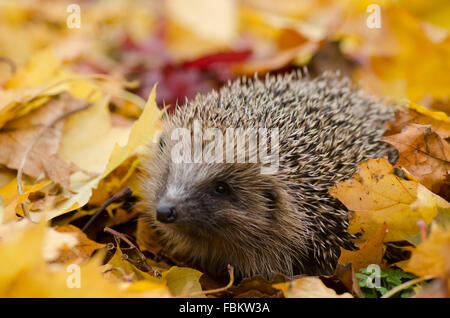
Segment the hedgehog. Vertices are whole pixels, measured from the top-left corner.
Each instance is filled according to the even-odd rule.
[[[166,253],[214,277],[224,277],[227,273],[227,264],[233,266],[237,279],[259,275],[269,279],[277,272],[289,276],[331,274],[336,267],[341,249],[356,250],[352,241],[356,236],[347,232],[350,217],[349,212],[341,202],[331,196],[328,191],[335,184],[351,177],[358,169],[358,163],[373,158],[388,157],[392,163],[396,160],[396,150],[380,140],[386,128],[386,123],[394,119],[394,108],[380,99],[366,94],[349,80],[334,73],[326,73],[314,79],[300,71],[281,75],[267,75],[264,79],[242,77],[216,91],[198,95],[184,105],[176,107],[173,114],[164,117],[159,142],[150,144],[148,155],[142,164],[144,173],[141,179],[143,210],[138,222],[138,242],[145,247],[154,244],[151,240],[156,240]],[[195,124],[204,131],[212,128],[226,136],[227,129],[232,128],[242,132],[268,130],[278,131],[278,139],[275,134],[265,137],[268,145],[276,145],[277,168],[265,173],[262,168],[267,165],[268,154],[255,161],[251,155],[260,150],[251,146],[248,138],[243,144],[248,147],[243,160],[238,161],[235,153],[225,162],[195,160],[192,155],[196,150],[187,150],[184,162],[176,159],[174,152],[179,145],[190,146],[195,138]],[[215,137],[197,142],[206,150],[225,151],[224,138]],[[181,129],[192,137],[183,141],[174,138],[174,132]],[[264,140],[260,134],[257,140]]]

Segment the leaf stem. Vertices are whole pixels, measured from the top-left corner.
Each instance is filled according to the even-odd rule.
[[[401,291],[411,286],[423,281],[429,280],[435,278],[435,277],[431,275],[427,275],[425,276],[410,280],[390,290],[380,298],[389,298]]]
[[[228,290],[229,288],[233,286],[234,280],[234,270],[233,266],[229,265],[228,264],[229,281],[229,283],[225,286],[220,288],[202,291],[200,292],[191,294],[190,297],[197,296],[205,294],[212,294],[217,293]]]
[[[103,231],[109,233],[118,238],[123,240],[124,241],[138,253],[140,259],[140,263],[144,265],[148,272],[149,272],[156,277],[160,277],[162,275],[157,271],[153,270],[153,268],[147,263],[145,255],[140,251],[138,247],[131,242],[124,234],[117,231],[108,227],[105,227]]]
[[[119,192],[113,195],[96,213],[91,217],[87,223],[83,226],[82,231],[85,232],[89,227],[99,216],[106,208],[114,202],[121,199],[131,195],[132,191],[129,187],[126,187]]]

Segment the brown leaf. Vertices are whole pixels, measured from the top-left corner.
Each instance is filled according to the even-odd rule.
[[[231,287],[226,293],[231,293],[235,297],[241,297],[253,295],[264,295],[264,297],[281,297],[280,290],[272,285],[279,284],[281,280],[283,282],[287,279],[280,275],[273,277],[272,281],[269,281],[260,276],[256,276],[249,278],[244,279],[236,286]]]
[[[425,108],[418,105],[410,104],[409,108],[396,111],[396,118],[394,122],[388,123],[388,129],[385,135],[390,136],[388,135],[399,134],[406,125],[412,123],[423,125],[431,125],[432,129],[437,133],[445,139],[450,137],[450,124],[448,121],[442,120],[441,116],[437,116],[442,114],[437,112],[432,112]]]
[[[53,185],[46,189],[30,193],[28,197],[29,201],[32,203],[29,209],[34,212],[40,211],[44,211],[50,208],[68,198],[68,194],[63,192],[61,186],[57,184],[53,184]]]
[[[95,250],[102,248],[106,245],[101,244],[89,239],[80,229],[72,225],[66,225],[64,226],[58,226],[54,228],[57,231],[63,233],[75,233],[78,240],[77,245],[72,248],[62,249],[59,256],[54,262],[65,264],[70,264],[79,261],[83,262],[88,260],[92,255]]]
[[[28,145],[41,130],[41,129],[66,112],[76,109],[82,106],[83,102],[72,97],[68,94],[62,94],[57,98],[52,100],[45,105],[20,118],[11,121],[4,126],[0,132],[0,148],[8,150],[0,152],[0,163],[11,169],[18,169],[25,151]],[[69,176],[78,169],[72,164],[68,164],[57,156],[64,125],[64,121],[60,121],[48,129],[37,141],[31,150],[28,156],[23,170],[25,174],[37,178],[41,177],[45,174],[54,181],[67,188],[69,187]]]
[[[338,264],[334,274],[333,273],[333,277],[334,277],[340,281],[347,289],[347,290],[353,294],[358,297],[363,297],[363,295],[360,289],[355,273],[352,263],[345,264],[347,265]]]
[[[435,193],[439,193],[445,181],[446,176],[450,170],[450,145],[438,134],[429,126],[414,124],[408,124],[405,131],[395,135],[382,137],[384,141],[396,147],[399,152],[399,158],[397,165],[405,168],[413,175],[418,178],[422,184]]]

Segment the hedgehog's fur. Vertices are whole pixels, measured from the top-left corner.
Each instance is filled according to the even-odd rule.
[[[144,164],[146,174],[142,179],[144,202],[147,207],[139,221],[139,228],[151,228],[168,253],[216,277],[226,273],[227,264],[234,266],[236,276],[243,277],[259,274],[268,278],[276,271],[287,275],[306,274],[314,275],[331,273],[334,269],[342,247],[351,250],[355,248],[351,241],[354,236],[348,233],[348,211],[338,200],[331,197],[328,191],[333,185],[352,176],[357,170],[357,164],[370,158],[395,155],[393,148],[379,141],[385,129],[385,123],[394,118],[394,109],[385,105],[379,100],[365,95],[349,81],[329,73],[313,80],[296,73],[282,76],[268,76],[263,80],[241,78],[216,92],[198,96],[182,107],[177,107],[174,114],[165,118],[162,140],[158,146],[151,149],[152,156]],[[204,127],[233,128],[278,127],[280,134],[280,159],[278,172],[272,175],[260,174],[259,164],[176,164],[171,161],[170,154],[172,144],[168,137],[174,127],[192,128],[192,121],[201,119]],[[176,202],[180,220],[170,224],[163,224],[156,220],[154,211],[162,199]],[[227,196],[216,197],[211,191],[217,181],[226,182],[231,189]],[[145,243],[144,233],[140,229],[138,239]]]

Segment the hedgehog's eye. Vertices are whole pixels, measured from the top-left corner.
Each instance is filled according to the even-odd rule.
[[[219,183],[216,183],[214,190],[215,193],[219,195],[223,195],[229,193],[229,187],[226,183],[222,182],[217,182]]]

